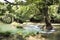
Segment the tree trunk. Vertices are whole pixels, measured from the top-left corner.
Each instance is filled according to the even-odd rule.
[[[53,27],[52,26],[50,22],[50,19],[48,11],[48,5],[45,5],[44,10],[45,21],[46,25],[46,29],[48,30],[52,30]]]

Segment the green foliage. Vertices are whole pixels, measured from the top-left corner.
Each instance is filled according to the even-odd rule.
[[[51,15],[55,16],[57,13],[58,9],[58,5],[52,5],[50,6],[49,7],[49,11],[50,15]]]
[[[58,4],[59,3],[59,0],[48,0],[46,1],[46,0],[26,0],[26,2],[22,2],[21,1],[19,2],[19,0],[15,0],[15,3],[14,4],[17,4],[17,5],[13,5],[13,4],[8,3],[6,4],[6,3],[0,3],[0,15],[5,15],[6,14],[6,11],[9,11],[9,15],[12,15],[10,17],[7,17],[7,19],[3,19],[4,21],[6,20],[6,22],[10,22],[11,21],[11,18],[10,17],[13,17],[13,18],[20,20],[24,22],[24,21],[30,20],[31,18],[34,18],[34,19],[39,20],[40,19],[42,20],[43,18],[40,18],[40,15],[37,15],[38,14],[41,12],[42,15],[44,14],[41,12],[41,9],[42,11],[45,10],[43,9],[45,4],[47,4],[49,6],[49,14],[50,14],[50,16],[54,16],[55,18],[56,14],[57,14],[57,11],[58,9],[57,8],[58,6],[53,4]],[[7,21],[10,20],[10,21]],[[18,4],[20,4],[18,5]],[[50,5],[52,5],[50,6]],[[35,16],[36,15],[36,16]],[[43,16],[42,16],[43,17]]]
[[[35,20],[39,20],[42,21],[44,19],[42,15],[36,15],[33,17]]]
[[[5,23],[11,23],[12,21],[12,17],[10,15],[9,11],[5,11],[7,12],[3,14],[5,15],[2,16],[2,21]]]
[[[11,23],[12,22],[12,18],[10,17],[4,16],[2,19],[3,22],[6,23]]]
[[[49,13],[51,17],[55,18],[56,17],[58,13],[57,14],[58,10],[58,5],[53,5],[49,6]]]
[[[18,4],[22,4],[20,5],[14,5],[7,3],[8,4],[3,3],[5,4],[0,3],[0,15],[4,15],[3,16],[2,18],[5,23],[11,23],[12,19],[11,17],[12,17],[19,20],[23,21],[23,22],[31,19],[32,18],[36,19],[37,20],[43,20],[43,15],[39,15],[37,14],[43,14],[45,12],[42,13],[41,10],[43,11],[45,9],[43,9],[46,3],[49,7],[49,15],[55,19],[53,20],[60,20],[60,14],[57,13],[58,7],[58,5],[52,5],[54,4],[58,4],[59,2],[58,1],[60,0],[46,0],[48,1],[44,0],[25,0],[28,2],[20,2],[16,0],[15,3]],[[36,35],[37,33],[37,31],[35,30],[31,30],[33,31],[29,30],[20,29],[13,27],[9,26],[11,25],[6,26],[2,26],[2,28],[0,24],[0,33],[7,34],[8,33],[9,35],[9,33],[13,34],[17,34],[16,33],[23,36],[23,37],[31,35]],[[8,10],[8,14],[7,12]],[[51,6],[50,7],[50,5],[51,5]]]
[[[60,15],[58,14],[57,13],[55,20],[60,20]]]
[[[59,16],[60,18],[60,14],[58,13],[59,9],[58,11],[59,6],[57,5],[52,5],[50,6],[49,7],[49,13],[50,17],[52,17],[54,21],[59,22],[60,22],[59,20],[60,20]]]
[[[39,9],[37,8],[36,8],[35,4],[30,4],[32,5],[23,6],[19,6],[19,8],[17,9],[13,9],[16,8],[15,6],[11,9],[15,10],[14,17],[23,21],[29,20],[31,18],[35,15],[39,13]],[[23,18],[24,18],[24,19],[23,20]]]
[[[6,13],[8,10],[9,15],[7,16],[7,20],[4,16],[3,21],[6,21],[4,22],[9,23],[12,21],[7,21],[12,19],[8,17],[10,14],[10,17],[14,17],[16,19],[23,21],[23,22],[28,20],[34,16],[35,15],[39,13],[40,13],[39,9],[37,8],[35,4],[31,4],[26,6],[24,5],[16,5],[18,6],[14,5],[16,6],[12,6],[9,4],[4,4],[3,7],[1,5],[2,10],[1,8],[1,15],[3,12],[3,16],[4,15],[8,14]],[[24,18],[24,19],[23,20],[23,18]]]
[[[4,5],[0,4],[0,15],[3,15],[5,11]]]

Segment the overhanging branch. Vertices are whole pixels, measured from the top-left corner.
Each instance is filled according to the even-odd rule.
[[[21,4],[13,3],[12,3],[6,0],[4,0],[5,2],[10,4],[13,5],[19,5]]]

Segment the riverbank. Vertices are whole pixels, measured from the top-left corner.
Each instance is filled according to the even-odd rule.
[[[10,37],[4,37],[1,39],[1,35],[0,38],[0,40],[59,40],[58,39],[60,40],[59,36],[60,38],[60,24],[56,23],[52,23],[53,26],[56,27],[56,32],[55,32],[51,34],[46,35],[48,34],[43,35],[39,34],[38,34],[34,36],[30,36],[25,38],[20,37],[20,35],[16,35],[15,37],[15,35]],[[44,23],[34,23],[30,22],[26,22],[22,24],[18,23],[23,26],[24,26],[28,24],[39,25],[43,26],[44,25],[46,24]],[[8,28],[8,25],[12,25],[11,24],[7,24],[0,22],[0,27],[7,26]],[[4,26],[2,26],[2,25],[3,25]],[[10,29],[11,28],[9,28],[9,29]]]

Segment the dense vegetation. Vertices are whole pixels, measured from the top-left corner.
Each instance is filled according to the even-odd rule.
[[[17,21],[17,20],[21,22],[25,22],[25,21],[28,21],[32,19],[33,22],[35,20],[35,21],[41,21],[44,20],[44,15],[45,15],[43,11],[44,11],[44,1],[42,1],[41,0],[39,1],[39,0],[37,0],[35,1],[33,0],[33,1],[30,1],[30,0],[29,1],[27,0],[26,4],[25,2],[22,3],[21,2],[16,2],[15,6],[13,3],[11,4],[10,3],[0,3],[0,16],[2,16],[2,19],[5,23],[11,23],[12,21],[14,21],[14,20]],[[58,1],[53,1],[53,2],[52,1],[47,1],[47,5],[51,5],[49,6],[49,15],[50,15],[50,20],[52,20],[54,22],[56,21],[56,22],[60,22],[59,20],[60,20],[60,18],[59,18],[59,4],[58,4]],[[23,18],[25,18],[23,19]],[[21,4],[20,3],[21,3]],[[53,4],[53,5],[52,5]]]
[[[28,21],[35,21],[35,22],[45,22],[46,23],[46,29],[51,30],[52,28],[51,22],[53,22],[54,23],[55,22],[56,23],[56,22],[59,22],[60,23],[60,1],[59,0],[27,0],[25,2],[24,1],[15,0],[15,2],[14,3],[12,3],[6,0],[5,0],[6,2],[5,3],[0,2],[0,20],[3,21],[4,23],[8,23],[8,24],[13,22],[15,21],[20,23],[23,23],[23,22],[28,22]],[[30,35],[30,33],[29,32],[26,32],[26,30],[24,31],[24,33],[22,33],[23,31],[22,29],[18,29],[18,28],[16,28],[12,30],[12,29],[7,29],[11,27],[6,27],[4,28],[4,27],[2,27],[0,28],[1,29],[1,33],[3,33],[4,32],[5,33],[6,32],[15,34],[14,33],[17,33],[21,35],[26,36],[26,35]],[[31,34],[35,34],[35,33],[34,33],[35,31],[32,33]],[[7,28],[5,31],[4,29]],[[26,32],[26,34],[24,34]],[[7,30],[9,30],[7,31]],[[21,34],[20,34],[21,33]],[[36,34],[37,34],[37,33]],[[24,34],[24,35],[23,34]]]

